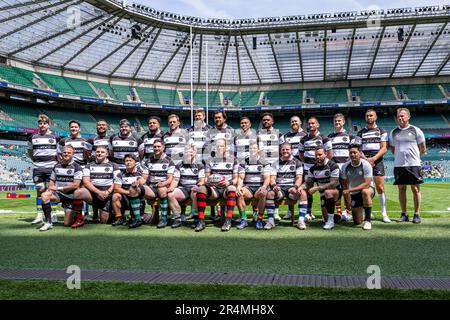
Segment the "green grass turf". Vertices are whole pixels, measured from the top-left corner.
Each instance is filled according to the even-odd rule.
[[[15,299],[26,300],[44,299],[49,300],[66,300],[73,299],[82,300],[86,299],[99,300],[105,299],[116,300],[120,291],[120,299],[139,300],[147,299],[156,300],[219,300],[223,301],[232,300],[325,300],[335,299],[356,300],[446,300],[450,299],[450,291],[446,290],[415,289],[411,290],[395,289],[386,289],[372,290],[361,288],[354,289],[342,288],[298,287],[293,286],[233,285],[215,284],[211,285],[199,284],[155,284],[88,281],[81,282],[81,290],[68,290],[64,281],[8,280],[0,280],[0,300],[11,300]]]
[[[272,231],[257,231],[252,227],[239,231],[234,228],[228,233],[221,232],[217,227],[210,225],[200,233],[195,233],[188,227],[176,229],[158,229],[154,226],[146,226],[133,230],[123,227],[113,228],[109,225],[89,225],[77,230],[56,226],[53,230],[42,233],[28,223],[35,217],[33,213],[0,214],[0,267],[19,268],[65,268],[70,265],[77,265],[84,269],[158,271],[181,272],[247,272],[293,274],[366,275],[367,266],[374,264],[380,266],[382,275],[397,276],[450,276],[450,219],[450,213],[443,212],[450,206],[448,199],[450,184],[430,184],[423,185],[423,223],[419,225],[375,222],[371,231],[365,231],[350,224],[339,224],[330,232],[322,231],[322,223],[316,219],[304,233],[284,222]],[[33,199],[19,200],[6,199],[3,192],[0,202],[0,210],[33,211]],[[397,193],[392,185],[387,185],[388,211],[398,211]],[[318,202],[316,197],[313,209],[318,213]],[[377,211],[378,201],[375,197],[374,206]],[[443,211],[441,214],[427,211]]]

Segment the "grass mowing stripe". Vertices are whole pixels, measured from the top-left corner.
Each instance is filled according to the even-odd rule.
[[[86,281],[81,283],[81,290],[68,290],[65,281],[17,280],[0,280],[0,300],[18,299],[23,300],[38,299],[57,300],[78,299],[82,300],[89,299],[107,299],[116,300],[120,291],[120,299],[139,300],[183,300],[187,299],[198,300],[269,300],[328,300],[332,299],[361,300],[446,300],[450,299],[450,291],[446,290],[416,289],[411,290],[397,289],[382,289],[374,290],[364,289],[330,288],[282,286],[242,285],[164,284],[131,283]]]

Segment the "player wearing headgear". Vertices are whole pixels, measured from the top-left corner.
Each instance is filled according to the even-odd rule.
[[[51,218],[51,203],[62,203],[65,213],[64,226],[71,226],[73,222],[73,217],[71,209],[71,205],[73,200],[73,191],[80,187],[82,178],[82,169],[80,165],[73,161],[74,149],[71,145],[64,146],[60,161],[53,167],[48,187],[46,191],[42,195],[42,208],[47,221],[40,229],[40,231],[46,231],[52,228],[53,226]]]
[[[168,199],[170,208],[174,214],[175,218],[172,228],[176,228],[182,226],[181,211],[180,204],[189,199],[192,199],[192,207],[196,209],[196,193],[199,187],[205,185],[205,172],[203,163],[196,160],[197,154],[197,149],[194,143],[188,143],[185,147],[184,152],[183,161],[175,166],[174,177],[171,184],[168,189]]]
[[[110,217],[111,196],[114,188],[114,181],[117,180],[120,171],[116,163],[108,161],[108,149],[104,146],[98,146],[96,150],[96,159],[85,166],[83,170],[83,187],[76,190],[74,193],[72,205],[72,209],[76,214],[76,220],[72,227],[73,228],[77,228],[84,225],[81,212],[84,201],[92,205],[94,209],[100,210],[100,222],[107,223]]]
[[[271,177],[270,188],[272,189],[267,193],[266,202],[266,209],[268,217],[268,221],[264,227],[265,230],[272,230],[275,226],[274,214],[275,208],[275,200],[281,201],[285,198],[292,200],[298,200],[302,195],[303,189],[300,188],[302,184],[303,174],[303,165],[299,159],[293,157],[292,152],[292,146],[286,142],[280,145],[280,150],[281,156],[275,165],[274,170],[277,173]],[[262,229],[262,213],[259,214],[256,229]],[[304,208],[306,206],[301,204],[300,208]]]
[[[157,227],[160,228],[164,228],[168,223],[168,198],[167,200],[168,189],[171,184],[175,170],[175,166],[170,157],[168,157],[164,151],[164,142],[160,140],[155,140],[153,144],[153,156],[145,162],[145,165],[148,169],[149,174],[145,187],[144,185],[145,193],[145,198],[152,200],[159,198],[160,200],[160,215]]]
[[[372,166],[365,160],[361,158],[361,149],[359,145],[350,145],[349,148],[350,161],[346,162],[341,169],[341,179],[343,186],[343,194],[350,206],[352,213],[354,224],[358,225],[362,223],[363,219],[363,210],[364,212],[364,221],[363,230],[371,230],[371,223],[372,201],[375,193],[372,176]]]
[[[235,158],[228,150],[226,139],[219,139],[215,141],[216,151],[213,158],[210,159],[206,164],[205,169],[206,185],[199,187],[197,193],[197,203],[199,220],[195,231],[200,231],[205,228],[204,215],[207,197],[210,199],[226,199],[226,220],[221,229],[223,231],[229,231],[231,227],[231,221],[234,208],[236,205],[236,186],[238,182],[238,178],[239,164]],[[214,186],[210,178],[214,175],[218,175],[224,178],[219,184]]]
[[[112,197],[112,205],[115,216],[115,220],[112,224],[112,226],[117,226],[125,223],[123,212],[125,210],[130,210],[133,218],[128,228],[136,228],[142,225],[141,211],[143,211],[145,190],[144,185],[148,177],[148,169],[139,163],[139,159],[133,154],[126,154],[124,160],[126,170],[120,172],[114,182],[114,193]]]
[[[38,116],[38,126],[39,132],[30,136],[28,140],[28,157],[33,161],[33,180],[36,186],[36,191],[37,195],[36,200],[37,217],[31,223],[35,224],[43,222],[42,205],[42,200],[41,196],[50,180],[52,169],[57,163],[57,146],[60,138],[52,133],[49,128],[49,119],[47,115],[42,114]],[[58,221],[55,214],[52,218],[53,222]]]
[[[337,186],[339,182],[340,171],[338,165],[331,160],[328,159],[324,146],[318,146],[315,150],[316,163],[311,167],[310,167],[303,187],[309,195],[313,195],[315,192],[320,192],[322,212],[323,218],[326,222],[323,228],[326,230],[331,230],[334,226],[334,213],[335,203],[338,197],[338,193]],[[305,220],[300,217],[299,220],[299,229],[304,229],[307,227],[300,220]],[[305,193],[301,200],[305,201],[307,197]]]
[[[285,134],[280,137],[280,144],[286,142],[291,144],[292,150],[292,155],[297,158],[299,158],[299,150],[298,146],[301,140],[306,134],[302,128],[302,123],[300,117],[296,116],[292,116],[290,119],[291,130]],[[294,206],[291,204],[288,205],[288,210],[287,214],[282,218],[285,220],[289,220],[292,218],[292,214],[294,214]]]
[[[354,140],[354,137],[346,131],[344,127],[345,123],[345,117],[342,113],[338,113],[334,115],[333,119],[335,131],[327,136],[331,141],[333,152],[333,156],[332,160],[339,166],[340,170],[342,170],[343,165],[350,160],[349,154],[349,150],[350,142]],[[339,192],[340,190],[338,199],[335,205],[337,214],[334,218],[338,217],[338,220],[341,216],[345,221],[351,221],[352,217],[347,211],[346,209],[349,208],[349,204],[344,196],[345,209],[342,213],[341,206],[342,186],[343,185],[339,184],[338,188]]]
[[[333,155],[331,142],[328,137],[319,132],[320,123],[316,117],[310,117],[308,120],[308,126],[309,132],[301,140],[299,144],[299,156],[300,160],[304,163],[304,174],[306,175],[311,167],[315,164],[316,160],[315,153],[315,149],[322,145],[326,153],[326,157],[329,159],[332,159]],[[307,193],[308,208],[306,218],[307,220],[311,220],[315,217],[312,214],[312,208],[313,198],[311,194]]]
[[[251,141],[249,147],[249,156],[242,162],[240,162],[239,173],[239,177],[237,189],[238,201],[238,206],[240,213],[240,218],[241,220],[236,229],[242,229],[248,226],[247,217],[245,209],[247,201],[254,199],[256,200],[256,205],[259,209],[258,212],[264,213],[265,200],[267,194],[267,190],[270,184],[271,176],[272,175],[276,176],[276,173],[270,164],[264,164],[260,159],[258,143],[255,141]]]
[[[388,138],[386,130],[382,127],[378,127],[376,123],[377,117],[376,111],[372,109],[368,109],[365,114],[366,123],[366,127],[360,130],[355,138],[355,143],[360,145],[363,153],[363,158],[369,162],[373,168],[373,178],[378,195],[378,199],[380,204],[382,217],[382,221],[387,223],[392,222],[388,216],[386,208],[386,196],[384,190],[384,181],[385,171],[383,157],[387,150],[387,144]]]
[[[127,154],[132,154],[139,159],[139,147],[142,143],[141,139],[134,136],[131,131],[131,126],[130,122],[126,119],[122,119],[119,123],[119,133],[112,136],[111,139],[112,153],[111,157],[114,163],[116,163],[122,172],[126,170],[124,162],[124,156]]]
[[[161,119],[156,116],[151,116],[148,120],[148,126],[149,130],[141,138],[142,142],[139,148],[142,159],[148,160],[153,154],[153,142],[157,139],[163,139],[164,133],[160,128]]]

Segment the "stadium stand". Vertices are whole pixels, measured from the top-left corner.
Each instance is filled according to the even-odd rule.
[[[265,96],[269,99],[270,103],[270,105],[297,105],[301,104],[302,100],[302,91],[300,90],[269,90],[264,92]]]
[[[440,90],[437,85],[397,85],[396,88],[400,96],[401,91],[406,94],[409,100],[419,100],[440,99],[445,98]]]
[[[359,97],[362,102],[385,101],[391,101],[396,100],[394,95],[390,86],[375,86],[373,87],[355,87],[351,89],[353,95]]]
[[[110,99],[115,100],[120,100],[116,95],[114,91],[110,85],[109,84],[92,81],[91,80],[92,85],[98,90],[102,90]]]
[[[0,64],[0,78],[6,81],[17,84],[29,87],[38,87],[33,82],[33,72],[21,68],[2,66]]]
[[[346,89],[342,88],[323,88],[321,89],[307,89],[307,97],[310,97],[314,99],[314,103],[335,103],[348,102],[348,99]]]

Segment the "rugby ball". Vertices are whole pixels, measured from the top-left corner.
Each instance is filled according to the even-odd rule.
[[[208,184],[209,184],[214,186],[219,184],[225,181],[226,179],[227,178],[223,175],[217,174],[213,174],[208,177]]]

